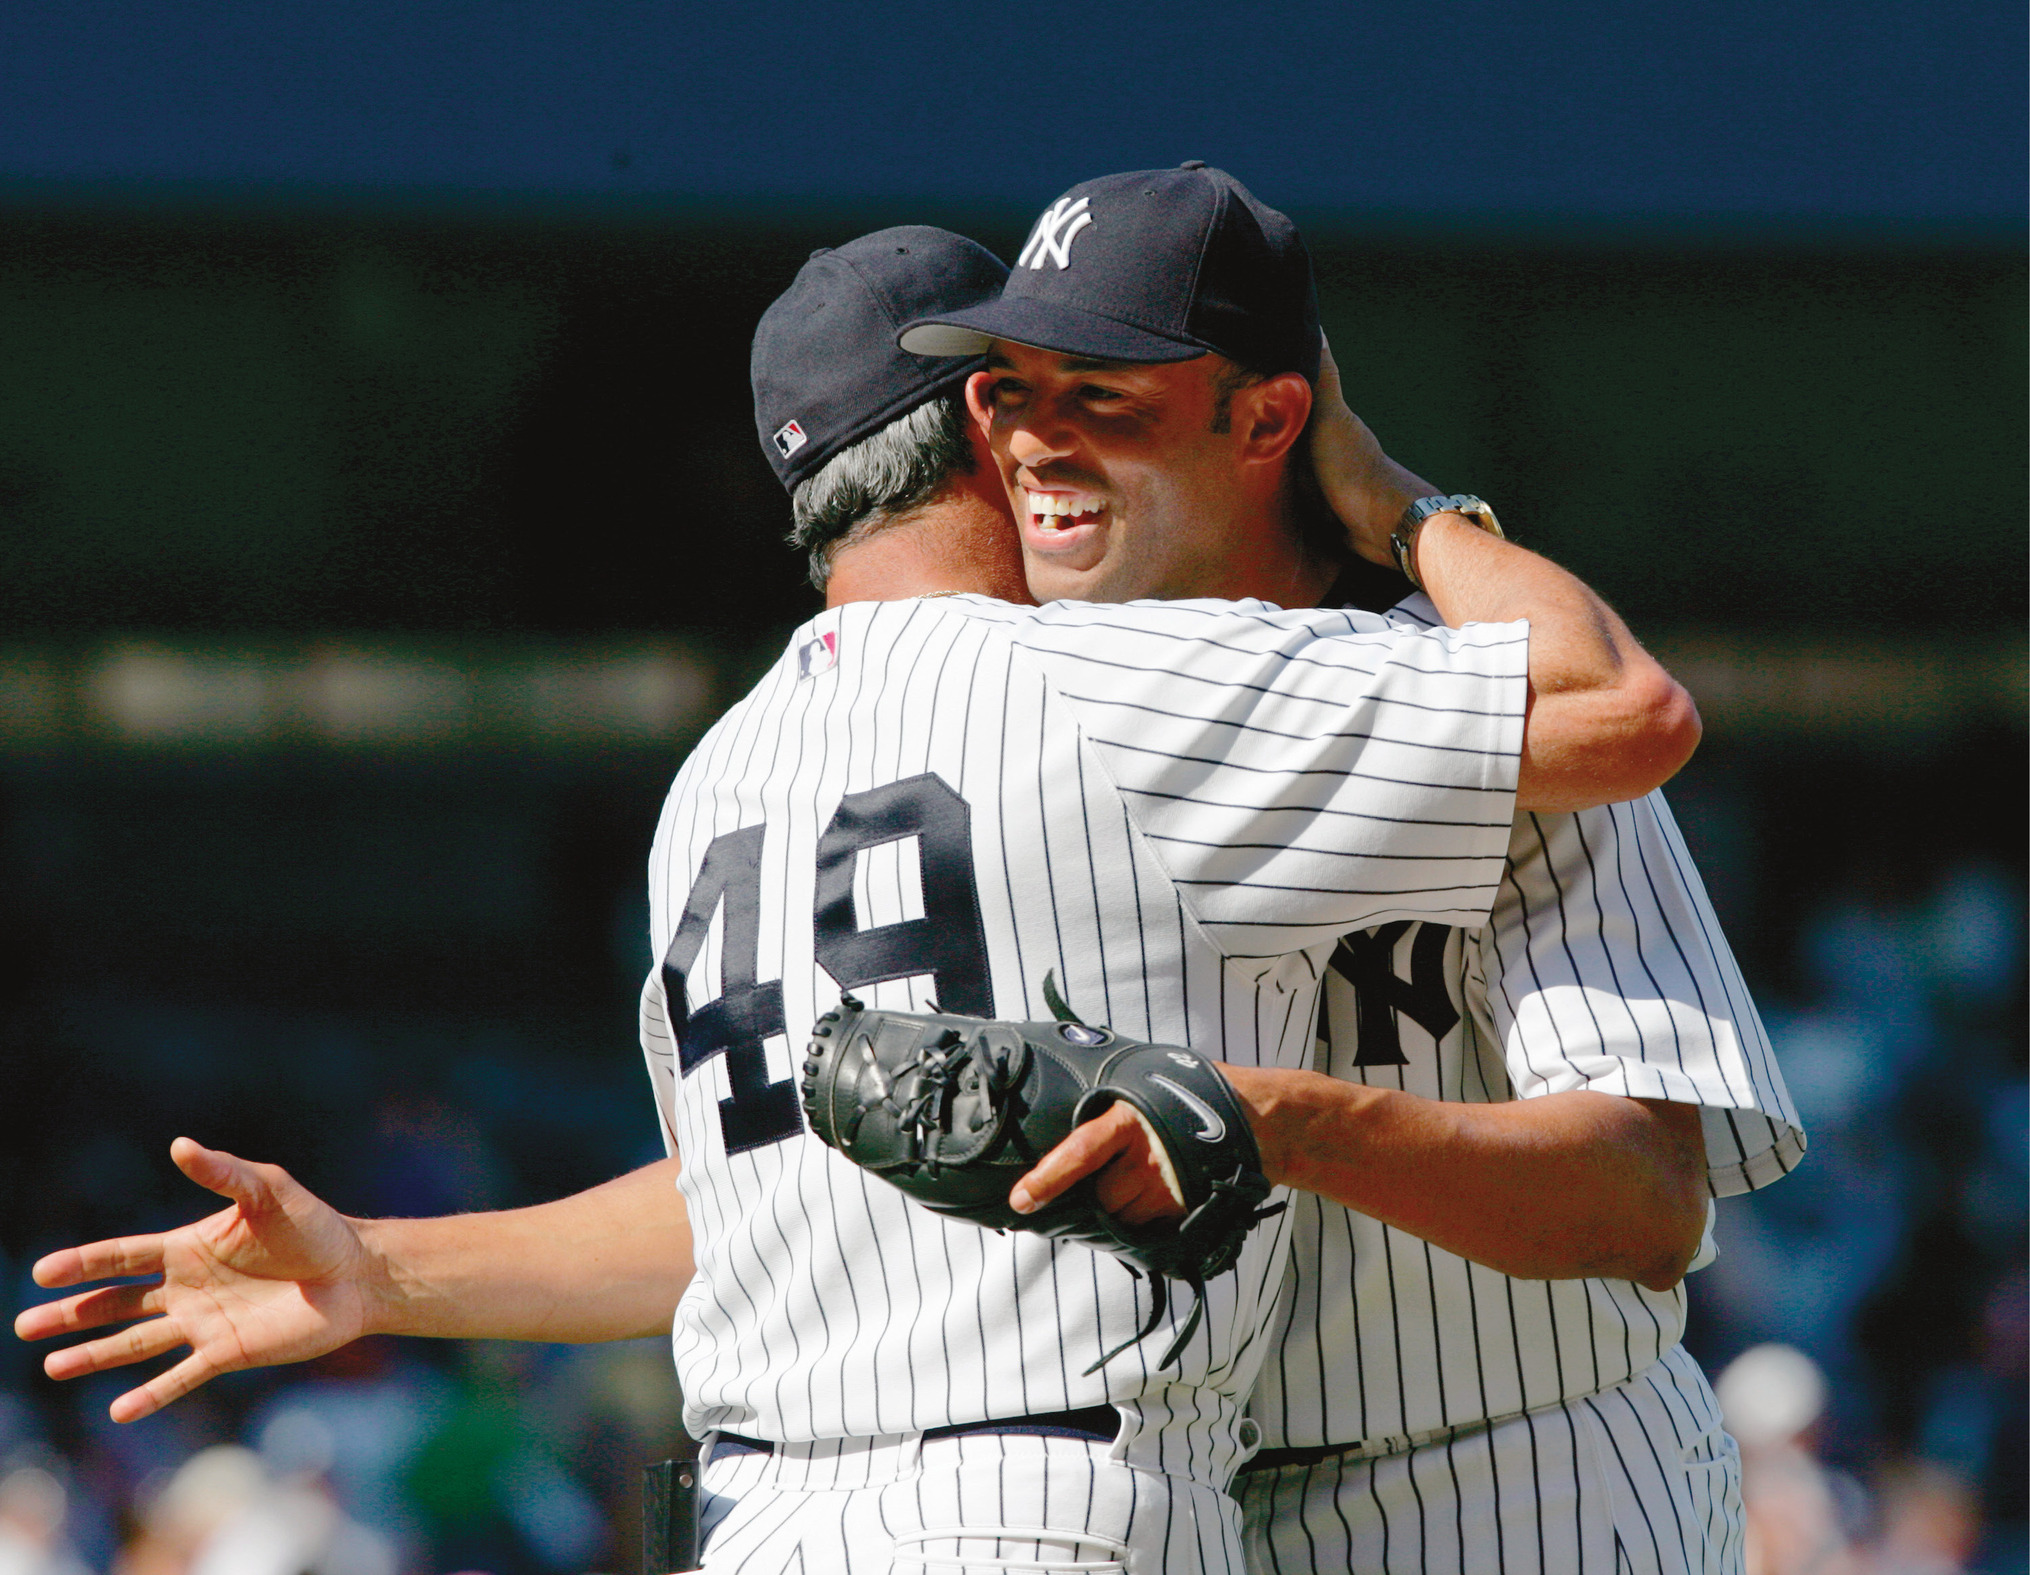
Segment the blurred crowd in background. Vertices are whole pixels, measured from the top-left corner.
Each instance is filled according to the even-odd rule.
[[[1880,852],[1850,847],[1856,878],[1846,889],[1820,894],[1796,912],[1789,989],[1764,976],[1757,994],[1812,1144],[1804,1164],[1779,1186],[1720,1205],[1720,1259],[1693,1279],[1689,1344],[1718,1379],[1729,1426],[1743,1446],[1750,1523],[1768,1575],[1792,1571],[1919,1572],[2022,1568],[2026,1510],[2025,1169],[2030,1140],[2023,1053],[2023,890],[2019,873],[1978,857],[1904,867],[1900,879],[1877,879]]]
[[[388,986],[387,959],[353,960],[370,984],[271,959],[263,987],[209,1008],[135,992],[116,972],[65,1001],[51,987],[68,971],[44,949],[39,970],[14,976],[5,1029],[13,1089],[3,1121],[11,1234],[0,1257],[9,1315],[33,1297],[29,1264],[52,1245],[187,1222],[217,1204],[164,1165],[166,1134],[198,1131],[283,1164],[350,1213],[419,1216],[500,1207],[562,1194],[661,1155],[617,972],[641,966],[643,904],[586,843],[585,812],[564,793],[518,824],[495,803],[463,837],[441,820],[406,841],[391,803],[376,852],[334,849],[325,867],[364,860],[388,894],[377,910],[384,945],[403,951],[416,930],[445,924],[444,904],[395,896],[397,886],[457,888],[486,917],[394,969],[418,973],[464,946],[472,966],[417,980],[412,1001]],[[405,1342],[373,1337],[300,1368],[229,1376],[146,1423],[116,1427],[105,1408],[136,1374],[107,1374],[65,1391],[38,1376],[39,1353],[8,1340],[0,1368],[0,1573],[42,1575],[73,1572],[379,1575],[464,1568],[517,1575],[637,1567],[640,1467],[680,1451],[679,1397],[664,1340],[576,1348]],[[105,829],[87,805],[25,807],[17,794],[6,828],[18,859],[22,839],[55,838],[54,859],[9,893],[40,908],[44,935],[62,935],[94,862],[76,840]],[[516,939],[547,954],[529,969],[548,1009],[517,1018],[514,991],[461,1016],[443,1004],[468,987],[482,995],[511,968],[485,958],[522,883],[541,919]],[[286,859],[287,842],[318,827],[271,828],[263,853]],[[311,919],[311,949],[329,956],[341,943]],[[577,855],[561,888],[546,884],[551,861]],[[358,819],[320,834],[374,839]],[[361,989],[384,996],[384,1010],[360,1012]],[[590,947],[573,936],[594,901]],[[611,1029],[589,1044],[591,1019]]]

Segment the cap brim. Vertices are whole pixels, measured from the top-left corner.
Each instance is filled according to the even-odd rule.
[[[1038,299],[1005,296],[955,313],[912,321],[898,333],[898,345],[908,353],[939,357],[980,355],[996,339],[1096,360],[1146,364],[1176,363],[1211,353],[1211,346],[1159,334],[1074,307]]]

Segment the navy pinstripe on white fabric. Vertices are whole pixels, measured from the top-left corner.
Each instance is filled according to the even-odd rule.
[[[1761,1023],[1667,806],[1657,793],[1640,800],[1565,815],[1525,814],[1514,823],[1499,893],[1486,925],[1440,932],[1420,924],[1349,938],[1326,973],[1318,1067],[1334,1075],[1444,1101],[1497,1102],[1580,1088],[1701,1106],[1712,1194],[1720,1198],[1782,1177],[1802,1156],[1805,1139]],[[1291,1283],[1253,1407],[1269,1447],[1305,1447],[1409,1436],[1505,1415],[1603,1389],[1641,1372],[1675,1345],[1683,1330],[1684,1292],[1652,1293],[1624,1280],[1515,1281],[1309,1194],[1293,1199]],[[1436,617],[1426,598],[1412,598],[1390,616],[1413,627]],[[1356,978],[1391,996],[1385,1010],[1362,1012]],[[1363,1044],[1364,1025],[1386,1043]]]
[[[1703,1447],[1732,1456],[1695,1363],[1681,1350],[1685,1296],[1604,1279],[1551,1282],[1514,1280],[1320,1198],[1294,1198],[1290,1270],[1253,1408],[1268,1447],[1355,1446],[1353,1455],[1247,1479],[1251,1554],[1260,1570],[1405,1569],[1738,1568],[1738,1500],[1719,1491],[1710,1460],[1686,1479],[1709,1524],[1696,1539],[1685,1527],[1644,1553],[1606,1542],[1569,1493],[1531,1508],[1548,1483],[1584,1480],[1585,1453],[1618,1450],[1631,1526],[1678,1516],[1678,1502],[1640,1462]],[[1655,795],[1576,814],[1519,816],[1491,919],[1475,933],[1410,924],[1348,937],[1324,984],[1318,1066],[1334,1075],[1444,1100],[1490,1103],[1581,1088],[1701,1106],[1712,1195],[1727,1196],[1779,1180],[1801,1159],[1805,1139],[1758,1016],[1666,804]],[[1418,596],[1390,615],[1408,626],[1429,626],[1436,612]],[[1446,1540],[1431,1505],[1451,1505],[1458,1524]],[[1664,1546],[1698,1548],[1698,1558],[1673,1563]],[[1663,1399],[1632,1406],[1647,1384]]]
[[[701,1471],[704,1575],[758,1575],[796,1569],[839,1575],[956,1575],[1068,1565],[1099,1575],[1243,1575],[1239,1506],[1233,1498],[1209,1484],[1148,1473],[1110,1460],[1107,1445],[1070,1439],[980,1433],[926,1444],[883,1480],[854,1487],[809,1487],[762,1454],[713,1455]]]
[[[1418,632],[1367,615],[1281,612],[1253,603],[1023,609],[966,597],[834,608],[799,630],[782,659],[703,739],[673,786],[651,857],[652,943],[685,987],[673,1003],[658,970],[643,993],[642,1039],[667,1139],[681,1157],[698,1264],[673,1335],[689,1427],[790,1441],[855,1438],[1112,1402],[1139,1409],[1130,1462],[1215,1482],[1235,1463],[1235,1429],[1263,1349],[1258,1335],[1282,1278],[1282,1223],[1258,1230],[1236,1272],[1220,1278],[1179,1373],[1151,1373],[1160,1335],[1085,1376],[1086,1363],[1139,1327],[1149,1291],[1112,1258],[1018,1234],[1000,1236],[934,1218],[810,1138],[781,1098],[809,1025],[842,989],[819,956],[864,958],[869,933],[904,959],[851,988],[874,1005],[919,1010],[941,991],[947,1008],[1040,1017],[1047,969],[1086,1016],[1246,1063],[1300,1067],[1311,1060],[1317,972],[1346,928],[1407,917],[1460,925],[1483,920],[1501,875],[1521,728],[1527,643],[1520,625]],[[844,883],[820,923],[813,886],[844,838]]]
[[[1796,1165],[1804,1138],[1759,1022],[1659,796],[1646,799],[1570,815],[1523,815],[1516,826],[1509,867],[1489,924],[1476,936],[1453,930],[1419,956],[1420,930],[1409,927],[1388,946],[1387,968],[1405,986],[1422,967],[1457,1017],[1437,1036],[1409,1010],[1390,1013],[1387,1060],[1362,1047],[1358,991],[1338,968],[1326,978],[1321,1070],[1445,1101],[1494,1102],[1580,1088],[1702,1105],[1711,1189],[1716,1198],[1768,1183]],[[1310,1446],[1422,1434],[1589,1393],[1640,1373],[1681,1338],[1685,1305],[1683,1287],[1660,1293],[1620,1280],[1516,1281],[1308,1194],[1293,1201],[1291,1288],[1276,1350],[1266,1364],[1253,1406],[1270,1446]]]
[[[1744,1530],[1737,1452],[1697,1364],[1678,1347],[1641,1376],[1600,1392],[1386,1455],[1350,1454],[1245,1475],[1240,1479],[1249,1575],[1307,1575],[1354,1570],[1376,1575],[1736,1575],[1743,1564]]]

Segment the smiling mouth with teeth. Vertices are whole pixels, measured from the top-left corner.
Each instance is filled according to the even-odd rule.
[[[1105,511],[1104,501],[1083,493],[1030,491],[1025,489],[1027,509],[1032,527],[1045,531],[1066,531],[1095,521]]]

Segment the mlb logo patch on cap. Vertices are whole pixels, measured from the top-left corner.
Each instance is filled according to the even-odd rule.
[[[797,421],[792,418],[773,434],[773,441],[780,454],[786,459],[790,457],[808,441],[805,431]]]

